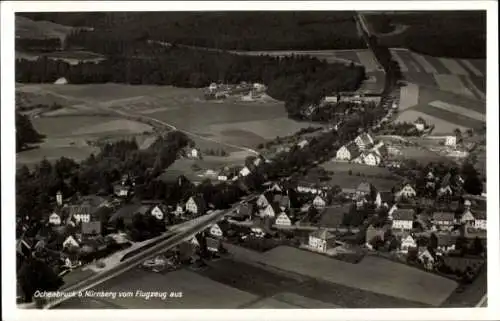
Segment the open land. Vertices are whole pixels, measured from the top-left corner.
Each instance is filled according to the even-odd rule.
[[[52,98],[62,105],[61,109],[48,112],[33,120],[35,128],[47,138],[40,148],[20,153],[19,163],[30,163],[38,161],[45,157],[52,159],[64,156],[82,158],[95,151],[85,143],[89,139],[121,137],[140,134],[151,130],[150,126],[135,121],[117,118],[116,112],[135,115],[142,115],[162,121],[180,130],[191,133],[190,137],[202,151],[209,149],[223,149],[230,154],[251,148],[277,136],[287,136],[303,128],[309,127],[311,123],[289,120],[282,103],[272,100],[264,102],[243,102],[232,99],[214,102],[204,100],[202,90],[154,86],[136,86],[113,84],[85,85],[65,85],[37,84],[18,86],[18,90],[33,96],[43,97],[45,103],[49,104]],[[220,157],[220,163],[242,158],[240,154],[226,158]],[[103,117],[102,113],[107,113],[114,117]]]

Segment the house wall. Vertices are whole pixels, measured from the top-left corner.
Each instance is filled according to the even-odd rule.
[[[289,217],[285,215],[279,215],[275,223],[276,225],[291,226],[291,221]]]
[[[487,220],[483,219],[476,219],[474,223],[474,226],[476,229],[487,230]]]
[[[192,213],[198,213],[198,208],[196,204],[192,198],[190,198],[186,204],[186,211],[188,211]]]
[[[405,220],[393,220],[392,224],[392,228],[397,229],[407,230],[411,230],[413,226],[413,221]]]

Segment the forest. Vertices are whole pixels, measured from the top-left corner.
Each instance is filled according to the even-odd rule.
[[[109,12],[67,13],[22,13],[22,15],[34,20],[47,20],[64,25],[93,27],[100,32],[109,32],[128,40],[143,38],[195,46],[224,49],[245,50],[268,50],[351,49],[366,48],[366,45],[358,35],[352,12],[346,11],[333,11],[329,12],[313,11],[265,11],[229,12],[220,11],[216,12]]]
[[[29,147],[29,145],[38,143],[45,137],[36,131],[33,126],[28,116],[24,115],[20,113],[16,112],[15,116],[16,124],[15,123],[16,131],[16,152],[21,151]]]

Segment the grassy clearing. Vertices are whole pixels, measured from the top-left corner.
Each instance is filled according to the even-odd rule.
[[[473,99],[468,98],[464,96],[458,95],[453,93],[431,88],[419,88],[419,104],[427,104],[433,101],[440,100],[452,104],[460,106],[465,106],[469,109],[479,113],[486,114],[486,106],[485,102]]]
[[[441,119],[445,121],[459,126],[460,127],[478,129],[482,128],[484,122],[473,119],[454,112],[452,112],[437,108],[427,104],[422,104],[413,108],[413,109]],[[435,126],[438,127],[438,125]]]
[[[348,173],[335,173],[332,177],[330,184],[333,185],[338,185],[342,188],[357,188],[358,185],[363,182],[368,181],[374,185],[379,191],[390,191],[393,186],[397,184],[399,180],[395,178],[387,179],[389,178],[379,178],[358,176],[356,175],[358,172],[362,173],[364,172],[353,170],[353,175],[348,175]]]
[[[361,164],[354,164],[345,162],[329,161],[319,165],[326,170],[335,172],[335,174],[340,173],[346,173],[350,171],[354,173],[358,173],[359,172],[368,175],[385,175],[392,176],[392,173],[388,169],[384,167],[372,166]]]
[[[418,302],[434,306],[440,306],[457,286],[456,282],[397,263],[374,257],[366,257],[358,264],[347,263],[312,253],[288,247],[278,247],[262,255],[263,261],[272,266],[326,281],[364,290]]]
[[[430,102],[429,105],[440,109],[459,114],[469,118],[471,118],[475,120],[485,122],[486,118],[484,114],[483,113],[479,113],[472,110],[470,110],[461,106],[455,105],[440,101],[433,101],[435,102]]]

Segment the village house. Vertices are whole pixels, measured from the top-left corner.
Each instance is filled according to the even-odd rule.
[[[338,150],[337,149],[336,158],[337,160],[348,161],[352,160],[358,157],[361,153],[357,145],[353,142],[350,143],[343,146]]]
[[[402,230],[410,230],[413,228],[413,224],[415,212],[413,209],[396,209],[391,213],[392,219],[392,227],[393,229]]]
[[[279,214],[276,219],[275,224],[279,226],[290,226],[292,225],[292,221],[288,215],[285,213],[283,212]]]
[[[435,259],[434,257],[426,247],[419,247],[417,257],[419,262],[423,265],[425,269],[430,270],[434,269]]]
[[[322,192],[322,190],[317,184],[305,182],[300,182],[297,187],[297,192],[301,193],[318,194]]]
[[[212,253],[219,253],[222,247],[222,243],[221,243],[220,239],[211,237],[206,237],[205,242],[206,240],[206,246],[208,251]]]
[[[73,235],[69,235],[62,244],[63,249],[78,248],[80,247],[80,242],[77,241]]]
[[[61,207],[63,204],[63,196],[61,191],[57,191],[56,196],[56,203],[58,207]]]
[[[255,208],[254,204],[245,202],[237,207],[236,212],[235,218],[244,219],[248,219],[252,217],[255,212]]]
[[[372,194],[377,192],[375,187],[372,184],[365,181],[359,184],[356,189],[356,194],[357,196],[361,196],[370,197]]]
[[[455,217],[454,213],[450,212],[434,212],[432,218],[432,223],[437,227],[442,230],[449,230],[453,228],[454,226],[455,221]]]
[[[260,217],[269,217],[273,218],[275,217],[282,212],[282,211],[276,203],[272,202],[259,212]]]
[[[150,215],[151,215],[157,219],[160,220],[164,220],[166,215],[165,214],[166,210],[159,205],[154,205],[150,211]]]
[[[410,234],[407,234],[402,236],[401,241],[400,251],[403,253],[408,253],[409,249],[416,248],[417,248],[417,243],[414,237]]]
[[[367,154],[365,152],[361,152],[356,158],[352,159],[351,163],[358,164],[364,164],[364,160]]]
[[[486,231],[487,229],[487,221],[486,212],[482,211],[476,211],[474,215],[475,219],[474,224],[474,228],[480,230]]]
[[[297,146],[300,148],[298,149],[302,149],[308,145],[310,143],[305,139],[303,140],[298,143],[297,142]]]
[[[412,198],[416,196],[416,192],[414,188],[409,184],[405,184],[400,190],[395,193],[395,195],[396,199],[407,198]]]
[[[289,199],[288,195],[283,195],[277,194],[279,195],[274,195],[273,203],[274,201],[279,206],[281,210],[286,210],[290,208],[291,207],[290,202],[290,197]]]
[[[209,234],[213,237],[218,238],[222,238],[224,234],[222,230],[218,224],[214,224],[210,226],[209,230]]]
[[[183,204],[177,204],[174,211],[173,210],[173,214],[177,217],[182,216],[184,213],[185,212]]]
[[[423,120],[419,119],[417,119],[414,123],[415,128],[419,131],[424,131],[425,129],[425,122]]]
[[[102,222],[99,220],[95,220],[97,221],[83,222],[81,226],[81,231],[83,236],[94,236],[101,235],[102,231]]]
[[[370,152],[366,154],[364,154],[363,163],[370,166],[378,166],[381,162],[381,157],[374,152]]]
[[[445,139],[445,146],[455,147],[456,146],[456,142],[457,142],[456,136],[446,136]]]
[[[262,194],[258,197],[258,198],[256,202],[257,207],[261,209],[267,207],[273,200],[273,196],[271,193],[267,192]]]
[[[356,137],[354,141],[360,150],[366,150],[370,148],[374,143],[374,141],[371,136],[367,133],[364,133]]]
[[[325,229],[320,229],[313,232],[309,235],[308,244],[310,249],[320,252],[325,253],[330,249],[334,248],[336,245],[336,240],[335,235],[329,232]]]
[[[443,178],[440,183],[440,187],[437,193],[439,197],[440,196],[444,196],[446,195],[450,196],[454,193],[452,191],[450,182],[451,178],[451,174],[449,173],[447,173]]]
[[[248,176],[251,172],[249,168],[246,166],[242,168],[239,173],[240,176],[244,177]]]
[[[274,183],[268,190],[268,191],[281,193],[283,190],[282,185],[281,187],[279,183]]]
[[[377,192],[375,198],[374,203],[377,209],[378,208],[382,207],[389,208],[394,202],[394,197],[392,193],[388,191],[384,191],[380,192]]]
[[[436,252],[439,254],[446,254],[450,252],[455,251],[455,246],[457,237],[448,233],[444,234],[442,233],[438,233],[440,234],[434,234],[437,238],[437,247]]]
[[[61,224],[61,219],[60,215],[55,212],[49,216],[49,224],[55,225],[57,226]]]
[[[189,148],[186,153],[186,156],[191,159],[200,159],[201,157],[201,151],[199,149],[195,148]]]
[[[317,209],[322,209],[327,205],[327,201],[322,197],[319,195],[317,195],[313,200],[313,206]]]
[[[194,195],[189,198],[185,205],[186,211],[191,213],[193,214],[202,215],[206,213],[207,209],[206,203],[201,195]]]

